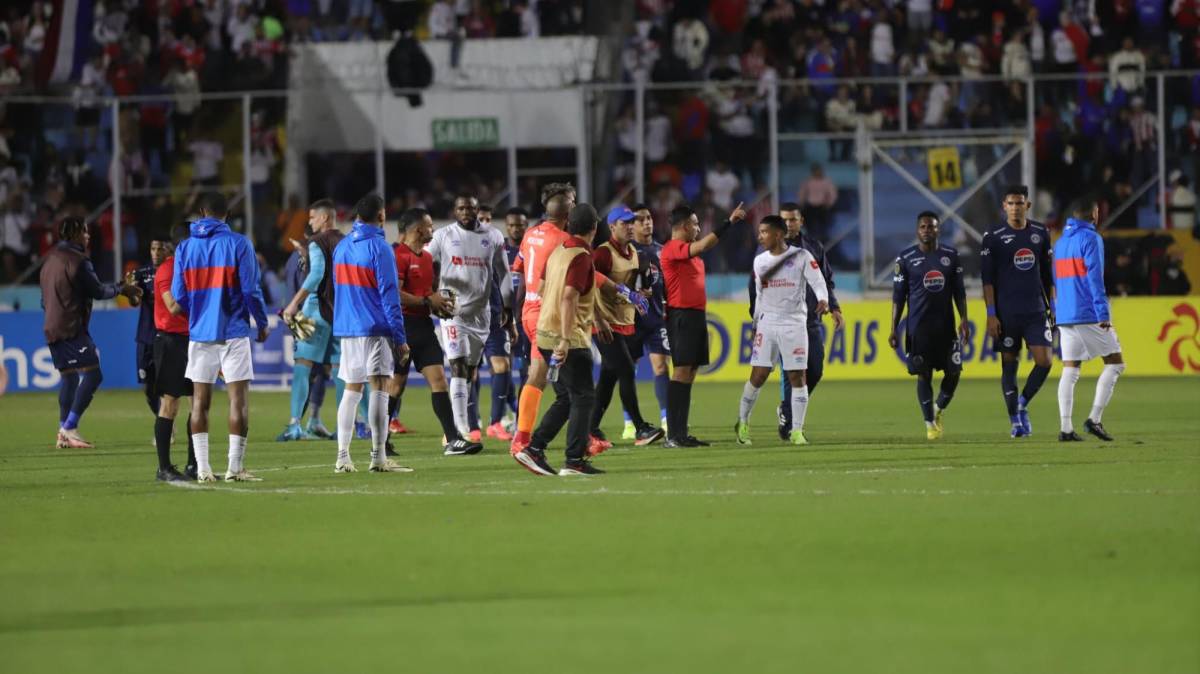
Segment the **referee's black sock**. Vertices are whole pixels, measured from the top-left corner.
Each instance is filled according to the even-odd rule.
[[[684,385],[679,382],[672,380],[668,382],[667,391],[667,403],[668,439],[675,440],[683,438],[685,434],[680,434],[680,420],[679,411],[683,395],[681,390]]]
[[[452,442],[460,437],[455,425],[450,397],[448,392],[443,391],[441,392],[431,392],[431,400],[433,409],[442,427],[447,443]]]
[[[692,387],[692,383],[680,383],[680,396],[682,399],[679,410],[680,419],[679,428],[679,437],[684,438],[689,436],[689,422],[691,398]]]
[[[917,394],[918,400],[924,419],[928,424],[934,422],[932,377],[917,376]]]
[[[390,420],[396,418],[400,407],[400,396],[389,395],[388,412],[388,419]]]
[[[171,437],[173,429],[173,420],[156,416],[154,429],[155,439],[155,443],[158,459],[159,469],[167,469],[170,465],[170,455]]]

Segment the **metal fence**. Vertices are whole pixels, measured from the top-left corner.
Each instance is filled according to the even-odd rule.
[[[699,207],[710,220],[723,216],[733,202],[747,201],[757,214],[777,211],[781,202],[794,200],[817,166],[837,191],[829,205],[804,205],[809,226],[826,241],[837,268],[860,272],[864,287],[879,286],[896,251],[911,242],[916,211],[927,208],[943,213],[948,237],[969,257],[981,233],[1000,219],[1001,186],[1017,181],[1030,185],[1037,220],[1054,216],[1072,197],[1103,190],[1111,201],[1104,225],[1169,226],[1167,174],[1177,169],[1196,183],[1200,162],[1187,145],[1189,123],[1200,131],[1200,70],[1147,73],[1131,93],[1104,74],[1024,78],[881,78],[645,84],[577,84],[585,142],[573,147],[520,147],[510,142],[461,157],[438,151],[403,151],[390,147],[379,123],[384,97],[418,93],[381,89],[348,92],[378,98],[358,122],[374,128],[374,145],[368,151],[347,151],[292,132],[296,115],[312,114],[314,90],[98,98],[92,101],[9,96],[5,105],[35,105],[39,124],[27,142],[34,164],[56,153],[71,170],[92,168],[90,214],[103,222],[98,264],[119,275],[153,228],[189,216],[195,195],[215,189],[230,195],[237,224],[272,262],[287,249],[287,233],[303,225],[300,204],[330,194],[345,204],[372,188],[398,205],[440,198],[453,190],[448,177],[473,174],[483,201],[499,206],[535,204],[539,185],[551,179],[569,179],[580,185],[580,197],[599,204],[648,203],[662,229],[671,206],[685,201]],[[749,234],[710,262],[716,272],[747,269],[755,245]],[[23,175],[39,176],[42,166],[17,164]],[[521,104],[522,91],[507,92],[512,106]]]

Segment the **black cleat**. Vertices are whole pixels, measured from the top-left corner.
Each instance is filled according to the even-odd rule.
[[[1074,431],[1070,432],[1060,432],[1059,437],[1059,442],[1078,442],[1083,441],[1083,438]]]
[[[194,478],[190,478],[182,473],[181,474],[175,466],[169,466],[166,468],[161,468],[157,470],[156,477],[156,481],[169,482],[186,482],[194,480]]]
[[[704,441],[700,440],[694,436],[688,434],[683,440],[685,446],[692,447],[706,447],[711,446],[711,443]]]
[[[444,456],[474,455],[480,453],[483,449],[483,445],[463,438],[458,438],[444,446]]]
[[[636,439],[634,445],[639,447],[648,445],[658,441],[666,434],[661,428],[648,424],[644,424],[637,432]]]
[[[191,481],[196,481],[198,476],[198,465],[188,464],[190,465],[185,466],[184,474],[187,479]]]
[[[558,473],[559,476],[572,476],[579,475],[586,476],[603,474],[605,471],[592,466],[590,462],[586,460],[568,460],[563,467]]]
[[[778,434],[780,439],[785,441],[789,440],[791,427],[791,422],[787,417],[783,401],[777,406]]]
[[[385,456],[390,457],[395,457],[399,454],[395,451],[393,443],[392,444],[389,439],[385,444]]]
[[[681,441],[667,437],[663,442],[662,447],[669,449],[684,448],[688,446]]]
[[[544,450],[532,447],[527,447],[512,455],[514,459],[523,467],[527,470],[536,475],[543,476],[555,476],[559,474],[548,462],[545,456]]]
[[[1084,428],[1089,434],[1093,435],[1102,440],[1108,442],[1115,440],[1104,428],[1102,424],[1098,422],[1093,422],[1090,418],[1084,421]]]

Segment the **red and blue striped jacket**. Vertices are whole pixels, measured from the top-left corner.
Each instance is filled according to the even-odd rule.
[[[391,338],[394,345],[406,344],[406,336],[399,295],[397,270],[393,251],[387,242],[382,228],[356,221],[350,234],[339,242],[333,253],[334,303],[333,331],[336,337],[382,336]]]
[[[195,342],[222,342],[251,335],[250,316],[260,328],[268,325],[260,282],[261,274],[252,245],[246,237],[232,232],[226,223],[212,218],[204,218],[191,223],[189,238],[181,242],[176,251],[171,291],[174,298],[187,311],[189,322],[189,338]]]

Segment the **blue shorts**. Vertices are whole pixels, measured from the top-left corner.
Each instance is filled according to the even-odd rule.
[[[665,355],[670,355],[669,343],[665,323],[660,322],[648,323],[638,322],[630,347],[632,354],[635,359],[639,358],[645,353]]]
[[[999,315],[1001,325],[1000,336],[995,346],[997,351],[1009,353],[1019,352],[1023,341],[1028,347],[1039,346],[1052,347],[1053,335],[1047,318],[1044,313],[1021,313],[1010,315]]]
[[[294,358],[308,360],[316,364],[323,364],[338,363],[340,359],[340,340],[333,338],[332,328],[319,313],[311,317],[316,327],[312,335],[306,340],[295,342]]]
[[[512,345],[509,332],[500,325],[501,320],[493,316],[488,337],[484,344],[483,351],[484,355],[489,358],[494,357],[511,357],[512,353]]]
[[[80,369],[99,365],[99,353],[90,335],[85,332],[73,338],[58,341],[48,345],[54,366],[59,371]]]

